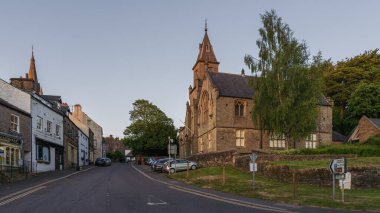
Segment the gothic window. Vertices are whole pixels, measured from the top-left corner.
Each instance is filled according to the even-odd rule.
[[[235,116],[238,117],[243,117],[244,115],[245,102],[240,100],[236,101],[235,102]]]
[[[236,130],[236,146],[241,147],[245,146],[244,145],[244,141],[245,143],[244,138],[244,130]]]
[[[305,145],[306,148],[316,148],[317,146],[317,136],[316,134],[312,134],[310,135],[306,138]]]
[[[204,146],[202,138],[199,138],[200,152],[203,152]]]
[[[270,137],[270,145],[269,143],[270,148],[285,148],[285,136],[283,134],[281,135],[272,134]]]
[[[202,113],[202,124],[206,124],[208,122],[209,106],[208,93],[206,92],[204,92],[202,96],[202,103],[201,107]]]

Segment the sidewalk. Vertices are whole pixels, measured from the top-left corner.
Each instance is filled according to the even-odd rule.
[[[29,176],[28,179],[12,183],[8,183],[2,184],[0,182],[0,198],[2,197],[23,189],[37,185],[44,182],[69,175],[74,173],[77,172],[76,169],[65,169],[67,170],[57,171],[52,171],[35,174]],[[95,167],[92,164],[91,166],[87,166],[83,167],[81,171],[82,171],[91,167]]]

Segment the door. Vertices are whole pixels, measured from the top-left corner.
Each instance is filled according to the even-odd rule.
[[[58,146],[55,150],[56,154],[55,152],[55,170],[62,170],[63,168],[63,150],[62,148],[58,148]]]

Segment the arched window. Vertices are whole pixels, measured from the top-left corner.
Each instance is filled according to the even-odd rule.
[[[208,122],[209,106],[209,100],[208,93],[206,92],[204,92],[202,96],[202,100],[201,104],[202,110],[201,108],[202,112],[202,124],[204,124]]]
[[[236,100],[238,101],[235,101],[235,116],[238,117],[243,117],[244,115],[245,102],[240,100]]]

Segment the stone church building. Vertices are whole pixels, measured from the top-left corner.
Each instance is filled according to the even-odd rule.
[[[284,137],[269,136],[265,131],[261,131],[258,127],[254,126],[250,116],[253,106],[253,91],[249,84],[250,77],[245,75],[243,69],[241,75],[219,72],[219,62],[216,57],[208,35],[206,27],[204,37],[202,42],[199,46],[199,53],[193,68],[193,85],[189,87],[189,100],[186,104],[186,114],[184,126],[180,128],[179,133],[180,148],[179,153],[181,157],[187,157],[199,153],[204,153],[235,149],[242,152],[250,152],[255,149],[285,149],[292,147]],[[317,131],[300,143],[297,144],[297,148],[315,148],[322,144],[327,144],[332,142],[332,102],[326,98],[323,98],[318,106],[320,111],[317,121]]]

